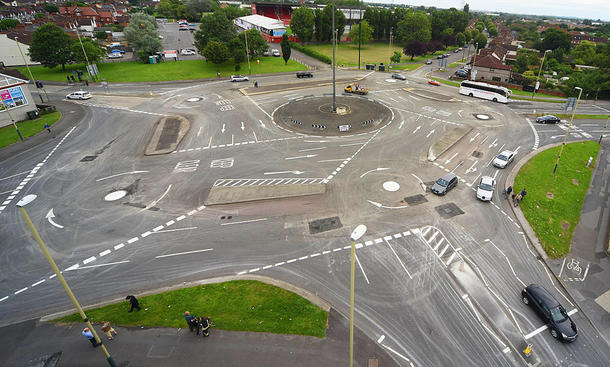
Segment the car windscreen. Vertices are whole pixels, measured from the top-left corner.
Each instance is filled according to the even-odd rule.
[[[558,306],[550,309],[551,317],[553,321],[557,322],[561,322],[565,320],[568,316],[565,310],[562,306]]]
[[[448,184],[448,182],[442,178],[440,178],[436,183],[440,185],[441,186],[446,187]]]
[[[479,186],[480,189],[487,191],[492,191],[493,189],[494,188],[490,185],[485,183],[481,183]]]
[[[505,161],[509,160],[507,159],[509,158],[501,154],[496,157],[501,160]]]

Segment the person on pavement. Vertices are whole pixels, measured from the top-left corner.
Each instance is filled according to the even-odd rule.
[[[89,328],[84,328],[82,332],[82,335],[86,337],[91,343],[93,347],[97,347],[99,345],[96,341],[94,336],[90,330]]]
[[[191,315],[189,311],[186,311],[185,314],[185,320],[191,332],[194,331],[194,323],[192,322],[195,317]]]

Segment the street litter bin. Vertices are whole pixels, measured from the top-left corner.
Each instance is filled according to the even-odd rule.
[[[366,70],[375,70],[374,65],[370,64],[366,64]]]
[[[28,111],[27,114],[29,119],[31,120],[35,119],[39,117],[39,113],[38,110],[34,110],[32,111]]]
[[[380,63],[379,68],[378,66],[379,71],[385,71],[385,65],[382,63]]]
[[[155,64],[156,62],[156,57],[154,56],[149,56],[149,63],[151,64]]]

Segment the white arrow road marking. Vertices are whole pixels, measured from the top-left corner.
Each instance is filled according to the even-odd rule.
[[[53,208],[52,207],[46,215],[46,217],[50,223],[51,224],[56,227],[62,229],[65,227],[63,226],[58,224],[53,221],[52,218],[56,217],[55,216],[53,212]]]
[[[241,128],[243,132],[245,128],[243,120],[241,123]]]
[[[259,119],[259,122],[264,129],[265,127],[265,126],[263,122],[261,122],[263,121]]]
[[[465,173],[468,174],[470,172],[475,172],[478,170],[476,169],[478,168],[474,167],[478,162],[479,161],[475,161],[466,171]]]
[[[478,132],[477,131],[476,135],[471,138],[470,137],[470,142],[472,142],[481,134]]]
[[[195,251],[182,252],[169,254],[156,256],[155,258],[161,258],[177,256],[181,255],[197,253],[202,252],[212,251],[214,249],[212,248],[207,248],[209,249],[193,250]]]
[[[410,207],[408,205],[402,206],[398,206],[394,207],[386,206],[380,203],[369,200],[366,200],[370,203],[375,206],[379,208],[390,209],[401,209]]]
[[[102,178],[96,179],[96,183],[97,182],[108,179],[124,175],[142,173],[147,173],[150,171],[130,171],[132,172],[127,172],[113,175]]]
[[[299,156],[293,157],[288,157],[284,159],[286,160],[291,160],[305,158],[310,158],[318,156],[315,154],[310,154],[312,155]]]
[[[223,123],[223,125],[221,131],[223,133],[225,133],[226,129],[226,124]]]
[[[199,127],[198,131],[197,136],[200,136],[201,132],[203,127]]]
[[[321,150],[327,148],[325,147],[319,147],[317,148],[313,148],[298,150],[298,152],[304,152],[308,151]]]
[[[457,151],[454,155],[447,160],[446,159],[445,164],[449,164],[452,160],[454,158],[458,155]]]
[[[411,174],[412,176],[418,180],[421,186],[423,191],[424,191],[425,194],[426,191],[426,186],[423,182],[419,177],[412,173]]]
[[[430,137],[433,133],[434,135],[435,129],[433,129],[433,130],[429,132],[426,136],[426,138]]]
[[[376,168],[371,170],[370,170],[364,173],[359,177],[362,178],[367,174],[375,171],[382,171],[390,169],[388,168]]]
[[[417,132],[417,131],[421,129],[421,126],[419,126],[411,133],[414,134]]]
[[[139,211],[141,212],[147,210],[153,207],[165,197],[170,190],[172,186],[172,184],[169,184],[168,188],[166,190],[162,195],[161,197],[156,200],[155,200],[148,205],[144,208]]]
[[[379,203],[369,200],[367,200],[368,202],[377,207],[382,207],[382,205],[383,204]]]
[[[399,128],[400,130],[403,126],[405,121],[404,120],[402,121],[401,122],[399,126]]]
[[[265,172],[264,175],[269,175],[282,174],[289,173],[299,175],[304,173],[306,172],[300,171],[280,171],[276,172]]]
[[[491,148],[498,145],[497,144],[498,139],[496,138],[489,146],[489,148]]]
[[[519,150],[521,146],[519,146],[513,151],[515,154],[516,155]]]

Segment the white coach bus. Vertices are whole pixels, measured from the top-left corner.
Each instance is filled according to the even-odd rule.
[[[509,89],[485,83],[479,82],[467,81],[463,81],[460,86],[459,93],[461,94],[484,99],[491,100],[495,102],[508,103],[511,92]]]

